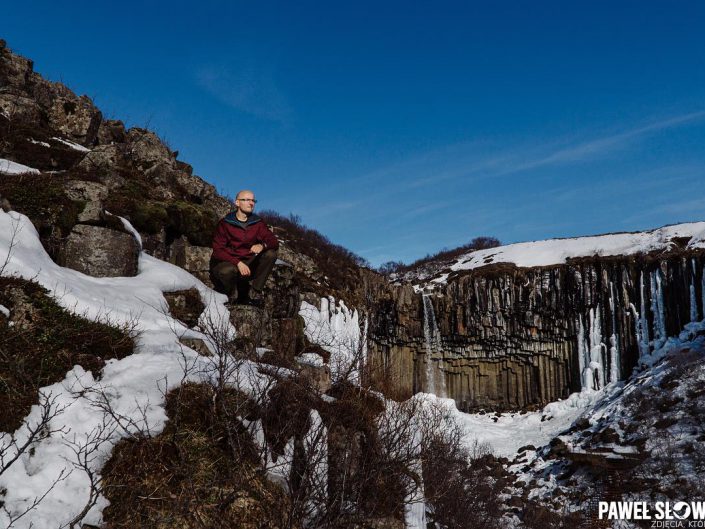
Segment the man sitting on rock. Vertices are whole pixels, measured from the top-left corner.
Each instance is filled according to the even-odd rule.
[[[213,237],[213,251],[210,263],[210,275],[216,290],[228,295],[231,303],[263,306],[262,290],[276,260],[278,244],[277,238],[269,229],[261,218],[253,212],[256,202],[254,194],[251,190],[243,190],[238,193],[234,202],[236,210],[228,214],[219,222]]]

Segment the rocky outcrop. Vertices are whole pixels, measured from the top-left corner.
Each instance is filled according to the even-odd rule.
[[[230,209],[228,201],[218,195],[214,187],[195,175],[190,165],[177,160],[178,153],[173,151],[153,132],[140,128],[126,129],[122,121],[104,120],[100,111],[87,96],[78,96],[62,84],[46,80],[33,71],[33,62],[15,54],[0,39],[0,156],[42,171],[31,183],[15,178],[4,178],[0,185],[0,190],[20,212],[27,213],[36,225],[40,225],[44,217],[60,218],[61,235],[54,230],[39,230],[48,252],[55,258],[65,250],[66,237],[76,223],[101,224],[100,214],[104,208],[129,220],[143,235],[146,250],[161,258],[180,251],[169,246],[184,237],[191,246],[209,247],[211,234],[218,219]],[[72,209],[67,212],[60,211],[59,202],[72,202]],[[28,194],[27,185],[37,186],[43,193]]]
[[[2,94],[0,105],[6,116],[20,122],[24,125],[47,126],[59,134],[85,146],[91,145],[95,142],[102,118],[102,114],[87,96],[77,96],[63,84],[46,81],[33,71],[32,61],[11,53],[5,42],[0,40],[0,75]]]

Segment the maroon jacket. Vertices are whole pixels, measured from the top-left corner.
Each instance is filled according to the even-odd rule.
[[[249,258],[254,255],[249,248],[256,244],[263,244],[266,249],[278,249],[278,241],[276,237],[269,229],[261,218],[254,214],[250,215],[246,223],[242,223],[235,217],[235,212],[231,212],[222,219],[217,226],[213,238],[212,248],[213,246],[212,261],[225,261],[236,265],[242,260]]]

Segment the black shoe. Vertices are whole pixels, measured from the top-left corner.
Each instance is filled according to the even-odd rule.
[[[261,308],[264,306],[264,302],[262,298],[257,298],[245,297],[247,298],[238,299],[237,302],[238,305],[243,305],[252,306],[257,308]]]

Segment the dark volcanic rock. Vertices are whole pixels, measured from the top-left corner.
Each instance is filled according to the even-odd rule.
[[[691,313],[703,316],[702,295],[704,257],[702,250],[677,250],[656,256],[642,255],[583,259],[551,267],[523,269],[508,265],[481,268],[454,278],[430,296],[425,308],[420,295],[387,288],[375,293],[376,307],[370,315],[371,360],[380,370],[385,368],[396,386],[411,391],[426,391],[435,386],[434,391],[454,398],[461,409],[512,409],[548,403],[595,382],[581,380],[581,359],[594,347],[600,347],[601,368],[592,373],[602,386],[612,380],[611,364],[614,356],[618,377],[625,378],[638,361],[640,346],[636,325],[642,325],[652,340],[677,335],[691,319]],[[424,330],[431,316],[437,325],[436,342],[430,352]]]

